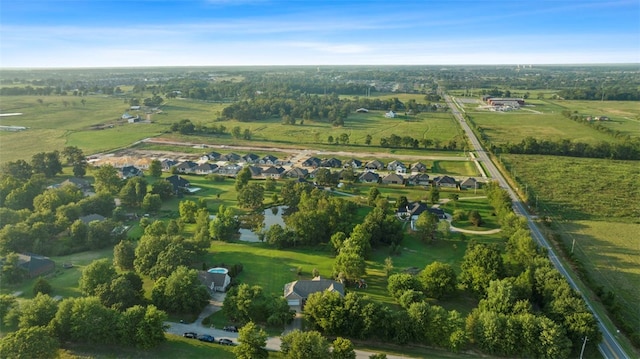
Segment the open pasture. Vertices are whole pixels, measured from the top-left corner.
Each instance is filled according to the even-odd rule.
[[[549,100],[547,102],[564,108],[571,111],[577,111],[579,115],[596,117],[597,116],[607,116],[611,120],[599,122],[598,123],[615,131],[619,131],[624,135],[628,135],[632,137],[636,137],[640,136],[640,103],[633,101],[581,101],[573,100],[569,101],[555,100]]]

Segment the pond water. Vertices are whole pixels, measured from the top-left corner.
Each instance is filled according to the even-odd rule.
[[[271,226],[275,224],[278,224],[284,228],[285,224],[282,216],[284,211],[289,207],[287,206],[279,206],[265,209],[263,213],[264,217],[263,222],[263,229],[266,230]],[[248,242],[258,242],[260,241],[258,236],[253,230],[249,229],[242,228],[239,230],[240,236],[238,240]]]

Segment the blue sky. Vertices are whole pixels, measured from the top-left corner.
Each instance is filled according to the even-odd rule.
[[[19,0],[0,0],[0,67],[102,67],[256,65],[338,65],[527,64],[640,63],[640,0],[589,1],[551,0],[472,1],[390,0],[385,1],[313,0],[270,1],[266,0]]]

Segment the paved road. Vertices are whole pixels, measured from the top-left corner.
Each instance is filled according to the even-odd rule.
[[[478,156],[478,160],[482,162],[489,173],[489,176],[498,182],[501,187],[507,190],[513,202],[513,206],[514,212],[526,218],[532,234],[534,238],[540,246],[547,249],[549,254],[550,259],[558,271],[565,276],[572,287],[581,294],[590,310],[592,311],[598,323],[599,328],[602,332],[603,340],[598,346],[599,351],[605,358],[620,359],[626,359],[630,358],[623,349],[615,336],[603,325],[602,318],[595,312],[590,299],[580,291],[577,285],[567,270],[557,256],[554,250],[537,227],[532,218],[526,210],[525,206],[490,159],[477,138],[467,123],[464,119],[459,107],[449,95],[443,94],[446,102],[451,109],[453,114],[463,128],[472,144]]]

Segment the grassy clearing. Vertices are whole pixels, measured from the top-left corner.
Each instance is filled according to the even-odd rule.
[[[637,180],[640,176],[640,168],[637,161],[617,161],[613,160],[531,155],[501,155],[502,160],[516,176],[522,187],[526,185],[531,192],[539,195],[539,203],[545,212],[563,219],[599,219],[611,222],[625,222],[636,221],[640,216],[640,187]],[[530,194],[530,202],[535,204],[535,198]]]
[[[636,137],[640,136],[640,110],[637,102],[631,101],[559,101],[551,100],[547,102],[566,108],[571,111],[577,111],[579,114],[587,116],[607,116],[611,120],[599,123],[613,130],[618,131],[625,135]]]
[[[582,263],[594,282],[604,287],[605,291],[610,291],[616,294],[616,298],[623,308],[623,312],[632,318],[628,323],[635,323],[635,330],[640,332],[640,307],[637,302],[640,297],[640,287],[636,284],[640,283],[640,249],[638,245],[638,233],[640,233],[640,223],[614,223],[602,221],[583,220],[559,224],[559,228],[567,247],[571,247],[573,240],[575,240],[574,253],[578,260]]]

